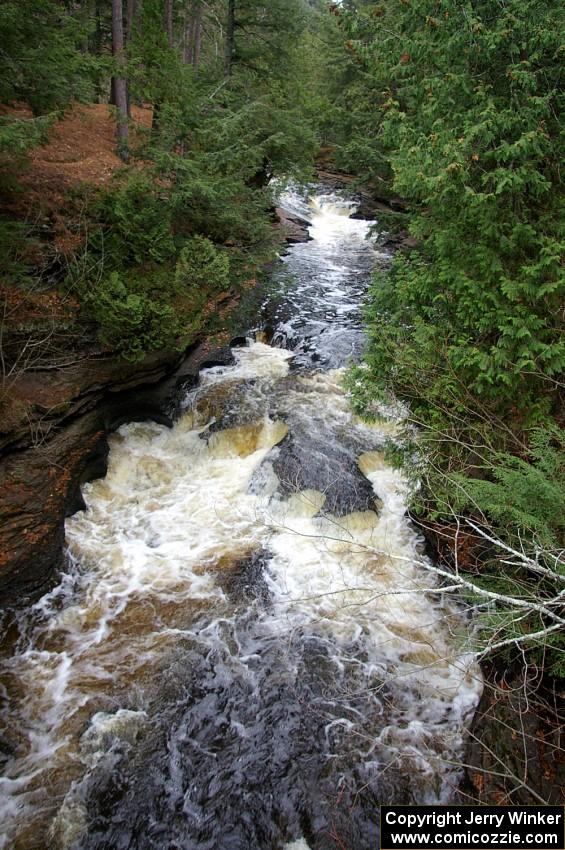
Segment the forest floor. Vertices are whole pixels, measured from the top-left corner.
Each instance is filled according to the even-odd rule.
[[[101,187],[109,183],[112,176],[125,165],[116,152],[116,127],[113,107],[107,104],[77,104],[48,130],[46,143],[31,150],[28,165],[20,181],[24,191],[19,197],[20,210],[32,212],[33,205],[54,209],[64,204],[69,191],[84,184],[95,187]],[[153,108],[132,106],[132,121],[131,128],[134,145],[143,141],[143,136],[151,129]],[[27,107],[16,107],[22,118],[31,115]]]
[[[31,230],[46,233],[46,245],[41,238],[36,240],[36,251],[29,250],[25,261],[40,268],[70,262],[83,237],[79,230],[71,225],[66,213],[71,192],[84,187],[103,188],[125,165],[116,152],[116,130],[112,107],[107,104],[77,104],[48,129],[45,143],[31,150],[23,171],[18,176],[18,187],[2,205],[6,211],[27,224]],[[12,325],[39,322],[43,319],[68,321],[79,305],[72,298],[62,297],[55,287],[44,291],[0,283],[0,299],[3,304],[4,318],[9,317]],[[132,133],[135,142],[142,143],[144,134],[151,129],[152,109],[132,106]],[[23,118],[32,118],[31,110],[23,104],[8,108],[4,107],[1,112]],[[143,162],[138,162],[136,167],[143,167]]]
[[[59,285],[79,255],[85,236],[81,196],[103,188],[123,175],[146,169],[153,163],[137,156],[126,167],[116,152],[116,126],[113,106],[106,104],[75,104],[47,129],[43,144],[30,149],[24,169],[17,176],[17,186],[0,199],[0,211],[24,223],[28,233],[22,265],[38,272],[37,281],[30,284],[26,278],[0,281],[0,447],[25,428],[33,431],[37,416],[43,419],[81,391],[76,385],[77,371],[82,376],[86,361],[91,363],[89,370],[97,372],[92,360],[113,358],[112,351],[102,351],[82,326],[80,303]],[[153,108],[133,105],[130,137],[132,150],[140,152],[152,125]],[[239,295],[230,290],[214,297],[204,309],[206,315],[218,314],[225,321],[238,304]],[[22,103],[0,108],[0,114],[32,119],[31,110]],[[216,332],[213,339],[201,341],[205,352],[229,341],[229,335]],[[279,237],[282,242],[288,235],[280,224]],[[253,277],[241,289],[246,290],[255,284]]]

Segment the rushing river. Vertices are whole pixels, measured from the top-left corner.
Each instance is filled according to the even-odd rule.
[[[405,516],[406,484],[383,460],[382,447],[395,425],[369,426],[352,415],[342,384],[343,369],[363,346],[359,309],[373,264],[383,261],[368,238],[368,223],[349,219],[349,206],[334,197],[316,196],[307,207],[298,197],[284,199],[310,217],[312,241],[294,246],[285,258],[280,288],[264,306],[275,331],[271,347],[256,340],[235,350],[236,366],[207,369],[183,401],[183,413],[173,429],[154,424],[125,425],[112,437],[108,476],[83,488],[88,510],[66,521],[69,567],[59,586],[12,622],[3,643],[2,711],[4,774],[0,781],[1,848],[99,850],[373,850],[377,845],[379,803],[449,802],[459,778],[465,731],[481,692],[480,671],[459,649],[466,624],[458,605],[434,591],[433,577],[420,565],[423,544]]]

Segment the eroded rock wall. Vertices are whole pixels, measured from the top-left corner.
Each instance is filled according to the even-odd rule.
[[[210,351],[206,344],[198,344],[183,357],[171,352],[157,352],[134,364],[110,356],[86,358],[78,368],[26,375],[27,405],[20,404],[21,418],[0,423],[0,604],[24,603],[53,580],[63,561],[64,518],[85,507],[80,490],[83,482],[106,475],[108,448],[107,436],[124,422],[149,419],[169,424],[185,388],[196,382],[199,369],[205,364],[230,361],[230,350]],[[19,387],[19,399],[23,398],[24,387]]]

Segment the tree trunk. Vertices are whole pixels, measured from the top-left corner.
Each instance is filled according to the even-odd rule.
[[[192,64],[192,52],[193,36],[194,20],[192,10],[187,7],[185,13],[183,37],[182,52],[183,64]]]
[[[226,32],[225,66],[225,76],[228,77],[231,75],[235,53],[235,0],[228,0],[228,12]]]
[[[104,12],[102,0],[96,0],[95,11],[96,24],[93,36],[93,51],[96,55],[100,55],[102,53],[104,40],[102,20],[103,14]]]
[[[194,13],[194,17],[192,39],[192,65],[197,71],[200,63],[202,36],[202,6],[199,1]]]
[[[128,147],[128,117],[127,94],[127,83],[122,71],[125,59],[124,48],[123,15],[122,0],[112,0],[112,50],[117,66],[117,72],[113,79],[113,89],[117,114],[117,146],[119,156],[126,162],[129,156]]]
[[[124,37],[125,45],[129,44],[132,38],[135,21],[138,12],[139,6],[138,0],[127,0],[126,7],[126,16]],[[131,99],[129,85],[127,88],[127,110],[128,120],[132,118],[131,109]]]
[[[165,29],[167,36],[168,43],[171,48],[174,46],[173,19],[173,0],[165,0],[164,5]]]
[[[201,0],[195,0],[191,5],[191,9],[186,11],[183,45],[183,60],[185,64],[192,64],[197,71],[200,61],[202,34],[202,4]]]
[[[133,28],[138,8],[137,0],[127,0],[126,9],[125,43],[128,44],[131,40],[133,32]]]

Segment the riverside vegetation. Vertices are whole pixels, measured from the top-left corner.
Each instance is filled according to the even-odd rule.
[[[563,453],[563,228],[560,156],[563,149],[563,7],[552,0],[481,0],[454,4],[445,0],[345,0],[341,4],[301,0],[130,0],[106,6],[92,0],[75,3],[32,0],[24,5],[6,1],[0,9],[0,35],[5,46],[0,57],[0,156],[3,167],[0,231],[3,313],[1,332],[2,410],[9,416],[13,384],[21,373],[59,366],[73,350],[99,346],[135,362],[151,351],[185,347],[200,335],[217,327],[217,296],[237,292],[277,250],[272,225],[272,177],[307,181],[321,144],[331,149],[335,167],[353,174],[381,200],[403,199],[379,217],[379,231],[409,230],[416,246],[398,255],[390,271],[377,273],[366,308],[368,343],[364,364],[351,370],[348,383],[357,412],[376,417],[392,397],[408,401],[410,409],[403,450],[391,449],[422,484],[414,497],[414,515],[433,535],[480,613],[478,653],[494,647],[511,669],[526,658],[526,670],[542,668],[555,693],[564,674]],[[39,215],[25,203],[28,159],[69,109],[106,100],[111,95],[118,133],[116,146],[123,164],[102,187],[85,176]],[[52,294],[59,308],[49,315],[36,315],[44,294]],[[135,108],[151,109],[151,125],[135,127]],[[22,320],[21,302],[34,305]]]
[[[419,426],[417,440],[423,463],[415,472],[424,481],[415,509],[451,537],[456,551],[463,541],[481,551],[474,569],[482,587],[516,598],[516,607],[489,609],[485,616],[498,640],[541,635],[539,658],[559,677],[565,673],[562,614],[564,518],[563,364],[563,203],[559,161],[563,150],[562,40],[563,10],[559,3],[485,2],[462,4],[399,1],[334,9],[359,72],[349,91],[353,107],[340,155],[342,163],[373,181],[385,180],[407,202],[406,225],[419,244],[415,251],[397,258],[390,274],[377,275],[366,317],[370,336],[365,369],[356,370],[352,381],[357,407],[364,412],[391,393],[410,401],[411,420]],[[522,605],[547,600],[550,614],[532,608],[525,617]]]
[[[269,179],[278,174],[298,174],[311,160],[315,148],[314,135],[300,108],[304,78],[301,35],[307,19],[300,2],[271,4],[266,21],[266,4],[239,4],[233,54],[226,69],[222,5],[177,4],[150,1],[128,9],[125,43],[117,46],[110,9],[86,2],[71,10],[61,3],[38,0],[22,10],[17,4],[4,4],[0,20],[3,43],[9,46],[2,58],[2,103],[26,102],[34,116],[6,113],[2,118],[0,146],[11,180],[1,188],[9,195],[18,192],[11,178],[18,165],[25,169],[25,150],[39,142],[49,124],[74,101],[88,102],[103,97],[112,77],[114,92],[118,71],[127,78],[128,105],[148,103],[153,109],[152,126],[120,143],[120,154],[128,163],[102,191],[91,191],[87,176],[56,213],[75,238],[75,250],[44,259],[50,248],[41,241],[41,222],[16,220],[8,214],[2,218],[2,261],[6,280],[17,285],[25,277],[25,289],[48,285],[56,273],[60,290],[74,295],[80,303],[82,320],[95,323],[102,344],[118,348],[125,357],[138,358],[150,350],[187,343],[201,327],[203,304],[219,292],[250,278],[258,264],[273,255]],[[113,4],[114,29],[118,15],[122,4]],[[38,240],[43,266],[38,262]]]

